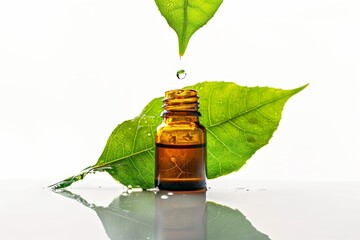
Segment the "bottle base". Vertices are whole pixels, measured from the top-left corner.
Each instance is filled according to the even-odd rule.
[[[159,188],[161,190],[180,191],[189,191],[202,190],[206,190],[206,182],[204,181],[163,181],[155,180],[155,186]]]

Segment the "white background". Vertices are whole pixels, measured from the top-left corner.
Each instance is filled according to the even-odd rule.
[[[251,0],[225,0],[213,19],[195,34],[191,40],[184,58],[180,61],[177,52],[177,37],[158,11],[154,1],[144,0],[69,0],[65,1],[45,0],[0,0],[0,144],[1,178],[46,178],[51,183],[73,174],[97,161],[112,130],[123,121],[135,117],[152,98],[162,96],[165,90],[191,85],[204,80],[223,80],[249,86],[268,86],[289,89],[310,83],[309,87],[289,100],[285,107],[280,125],[269,144],[257,152],[239,172],[231,174],[230,178],[240,181],[250,179],[307,180],[360,180],[360,113],[360,3],[356,0]],[[175,72],[184,66],[189,75],[184,81],[176,80]]]

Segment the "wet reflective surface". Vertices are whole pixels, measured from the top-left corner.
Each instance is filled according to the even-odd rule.
[[[154,192],[144,191],[121,194],[117,197],[106,207],[98,206],[89,203],[79,195],[73,193],[69,191],[60,191],[60,195],[70,198],[95,211],[102,223],[107,236],[111,239],[162,239],[170,240],[181,239],[185,240],[204,239],[250,239],[265,240],[269,238],[255,229],[242,213],[229,207],[206,201],[206,192],[163,192],[165,191]]]
[[[7,182],[3,180],[0,184],[1,189],[0,208],[1,239],[163,239],[249,239],[257,240],[270,239],[360,239],[360,183],[350,182],[248,182],[234,184],[223,182],[209,183],[210,189],[206,192],[195,192],[191,193],[158,191],[158,192],[133,190],[125,193],[118,185],[94,184],[76,186],[65,191],[53,192],[43,188],[49,183],[43,181]]]

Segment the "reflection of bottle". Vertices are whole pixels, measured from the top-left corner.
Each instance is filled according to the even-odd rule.
[[[182,192],[174,192],[174,193],[163,191],[159,191],[156,195],[156,208],[155,206],[156,214],[156,230],[155,234],[157,240],[203,240],[207,239],[206,228],[207,224],[206,213],[206,192],[202,190],[200,191],[195,191],[190,193]]]
[[[194,90],[172,90],[166,92],[163,106],[164,110],[162,114],[163,122],[157,129],[156,137],[155,172],[155,184],[159,189],[170,190],[197,190],[206,188],[205,166],[206,158],[206,143],[205,128],[199,123],[198,100],[197,92]]]

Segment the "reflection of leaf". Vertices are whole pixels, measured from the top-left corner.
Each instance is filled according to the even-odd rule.
[[[179,53],[181,57],[184,53],[188,43],[191,37],[197,30],[203,26],[212,18],[219,7],[222,4],[223,0],[210,0],[212,1],[204,0],[155,0],[160,12],[164,16],[168,23],[170,27],[174,29],[177,34],[179,43]]]
[[[162,199],[159,193],[156,195],[152,192],[134,192],[126,196],[122,195],[114,199],[108,207],[101,207],[90,204],[80,196],[65,190],[57,193],[70,198],[96,211],[102,223],[109,238],[113,240],[122,239],[132,240],[145,239],[156,239],[162,228],[166,230],[165,234],[171,234],[171,229],[166,226],[157,226],[162,221],[157,218],[160,216],[180,215],[183,210],[188,214],[192,214],[188,209],[193,209],[193,214],[198,216],[199,212],[197,209],[204,209],[206,218],[202,220],[205,222],[197,226],[203,226],[203,229],[192,229],[189,233],[189,228],[181,228],[185,225],[182,218],[171,218],[176,227],[172,234],[176,234],[177,239],[182,239],[180,236],[192,234],[197,235],[196,231],[205,231],[206,239],[211,240],[217,240],[221,239],[232,240],[238,239],[251,240],[270,240],[268,236],[256,230],[241,212],[222,205],[211,202],[205,202],[203,197],[192,194],[180,194],[176,198],[176,193],[166,199]],[[197,216],[187,216],[193,218],[197,219]]]
[[[289,98],[307,86],[291,90],[286,90],[264,87],[245,87],[239,86],[234,83],[222,82],[204,82],[188,87],[198,91],[202,117],[201,121],[207,130],[207,149],[208,153],[207,164],[207,177],[211,179],[239,170],[253,154],[270,140],[279,123],[284,105]],[[139,186],[145,189],[153,187],[154,183],[154,136],[156,128],[161,122],[160,114],[162,102],[162,98],[156,98],[147,105],[139,116],[132,120],[126,121],[117,126],[109,138],[102,154],[96,164],[87,168],[80,174],[57,184],[55,188],[65,187],[82,178],[89,172],[106,171],[115,179],[125,185]]]
[[[145,192],[141,193],[132,193],[130,197],[120,196],[114,199],[108,207],[95,207],[94,209],[103,223],[106,232],[109,238],[113,240],[118,239],[134,240],[143,239],[155,239],[153,230],[154,228],[154,193],[150,192]]]
[[[104,226],[108,237],[113,240],[118,239],[130,240],[147,239],[154,239],[154,235],[153,231],[154,227],[154,193],[150,192],[132,193],[131,196],[126,197],[121,195],[114,199],[108,207],[97,206],[89,203],[79,195],[73,193],[67,190],[62,190],[55,192],[61,195],[77,201],[83,205],[94,210],[97,214]]]
[[[229,208],[230,207],[220,205],[212,202],[207,202],[207,227],[208,225],[207,232],[208,240],[219,240],[217,239],[236,240],[241,239],[248,240],[269,240],[270,238],[266,235],[256,230],[252,225],[240,211]]]

